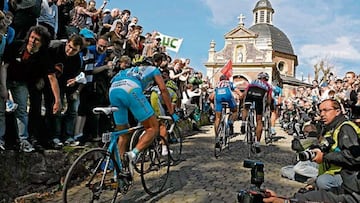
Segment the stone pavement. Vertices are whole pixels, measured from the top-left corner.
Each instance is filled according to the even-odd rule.
[[[245,135],[239,135],[231,139],[230,151],[226,149],[217,160],[214,156],[214,138],[213,127],[209,125],[201,127],[201,132],[186,137],[184,141],[183,150],[183,154],[184,160],[176,165],[171,167],[168,183],[165,187],[165,191],[155,197],[151,197],[144,192],[140,180],[136,180],[130,192],[123,197],[120,197],[118,202],[164,202],[168,203],[172,202],[176,203],[195,202],[203,203],[212,202],[236,202],[237,192],[250,186],[250,173],[251,169],[243,167],[243,162],[247,155],[247,147],[243,141]],[[280,177],[280,168],[287,165],[293,164],[295,160],[295,153],[290,149],[290,145],[292,138],[279,128],[277,128],[277,135],[282,135],[286,139],[282,139],[268,146],[262,143],[262,148],[264,152],[263,156],[258,159],[264,163],[265,181],[262,187],[274,190],[280,195],[285,196],[290,196],[300,188],[304,186],[304,184]],[[235,122],[235,133],[240,132],[240,122]],[[58,197],[45,202],[61,202]]]

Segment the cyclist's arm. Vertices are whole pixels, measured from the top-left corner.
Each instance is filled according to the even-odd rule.
[[[161,92],[161,95],[165,104],[167,108],[169,113],[172,115],[174,112],[173,108],[172,108],[170,96],[168,92],[167,88],[161,75],[157,75],[153,77],[158,86]]]

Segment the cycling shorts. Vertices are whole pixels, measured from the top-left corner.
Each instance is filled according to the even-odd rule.
[[[264,106],[266,101],[266,95],[267,91],[261,88],[255,87],[253,87],[248,89],[245,99],[245,102],[250,102],[254,101],[255,103],[255,110],[257,115],[262,115],[264,110]]]
[[[129,79],[124,79],[119,81],[113,82],[110,88],[109,93],[109,97],[111,105],[119,108],[119,110],[113,113],[114,120],[116,125],[123,125],[128,124],[128,110],[130,110],[134,116],[137,121],[142,122],[148,119],[154,115],[154,111],[150,104],[143,93],[142,88],[135,82]]]
[[[232,93],[230,89],[231,88],[226,87],[224,88],[216,88],[215,91],[215,112],[221,112],[222,110],[222,102],[227,102],[228,104],[230,109],[234,109],[238,106],[236,106],[236,102]]]

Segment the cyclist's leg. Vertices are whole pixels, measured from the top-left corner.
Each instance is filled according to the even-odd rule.
[[[215,103],[214,101],[215,107],[215,119],[214,124],[215,136],[217,139],[218,135],[218,129],[220,122],[221,117],[222,115],[221,110],[222,112],[222,106],[221,101],[222,103],[222,97],[220,95],[216,95],[215,93]]]
[[[218,137],[218,136],[217,132],[218,134],[218,129],[220,122],[221,117],[222,115],[221,111],[219,112],[215,112],[215,117],[214,126],[215,132],[215,136]]]
[[[275,101],[276,100],[272,101],[270,108],[271,112],[271,116],[270,114],[271,120],[271,131],[272,135],[275,135],[276,133],[275,128],[275,124],[277,117],[277,111]]]
[[[256,132],[255,130],[256,134],[257,142],[260,142],[261,141],[261,137],[263,128],[262,119],[262,115],[258,115],[257,113],[256,118]]]
[[[264,110],[264,106],[262,101],[261,99],[257,99],[256,101],[255,99],[255,103],[256,119],[256,128],[255,132],[256,136],[255,149],[256,147],[256,153],[260,153],[261,152],[260,148],[260,144],[263,127],[262,120],[262,115]]]
[[[133,151],[136,155],[143,150],[149,146],[153,141],[158,134],[159,136],[159,123],[156,117],[153,109],[151,105],[148,101],[140,88],[139,89],[133,90],[132,95],[131,93],[132,98],[130,106],[129,106],[131,111],[136,119],[140,122],[141,122],[145,129],[145,133],[144,134],[138,142]]]
[[[228,101],[229,107],[232,113],[232,114],[231,118],[229,118],[232,123],[237,119],[237,114],[238,116],[237,112],[238,112],[237,104],[233,95],[231,93],[231,96],[229,100]]]
[[[128,108],[126,104],[129,103],[125,100],[127,100],[127,92],[120,88],[115,88],[110,91],[109,95],[109,99],[112,106],[116,106],[118,107],[118,111],[114,112],[113,115],[114,121],[116,126],[116,130],[121,130],[126,129],[129,127],[128,122]],[[118,144],[119,152],[122,159],[125,152],[126,152],[128,148],[128,144],[130,140],[129,135],[125,135],[119,137]]]
[[[154,115],[149,118],[141,122],[145,129],[145,133],[138,142],[135,148],[140,152],[142,151],[150,145],[153,141],[158,134],[159,136],[159,123],[156,118],[155,115]]]
[[[229,107],[232,113],[231,117],[229,117],[229,121],[227,122],[229,122],[230,132],[231,136],[234,132],[233,127],[234,120],[235,122],[237,118],[237,113],[238,111],[236,102],[233,95],[231,94],[230,100],[228,101]]]
[[[125,152],[128,150],[129,146],[130,138],[130,134],[128,133],[129,134],[125,134],[119,137],[118,142],[118,147],[121,159],[123,159]],[[129,128],[129,125],[117,125],[116,128],[116,130],[123,130]]]

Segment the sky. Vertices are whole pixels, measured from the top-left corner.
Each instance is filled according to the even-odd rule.
[[[298,58],[298,64],[296,74],[297,79],[310,76],[312,79],[314,75],[314,65],[324,58],[328,66],[334,67],[331,71],[339,77],[343,77],[346,71],[355,71],[356,75],[360,73],[359,65],[360,59],[360,0],[303,0],[299,1],[281,0],[270,0],[274,10],[273,19],[273,25],[285,33],[289,39]],[[137,0],[110,0],[106,7],[110,9],[115,8],[131,10],[131,15],[139,18],[138,24],[143,26],[144,33],[156,30],[166,35],[183,38],[183,42],[178,53],[168,51],[172,58],[190,58],[192,67],[206,74],[206,69],[204,65],[208,58],[208,52],[212,39],[216,42],[215,51],[221,51],[224,46],[224,35],[237,26],[239,21],[237,17],[242,14],[246,17],[244,21],[246,29],[253,25],[253,10],[258,0],[155,0],[151,1]],[[97,7],[101,6],[102,0],[97,0]]]

